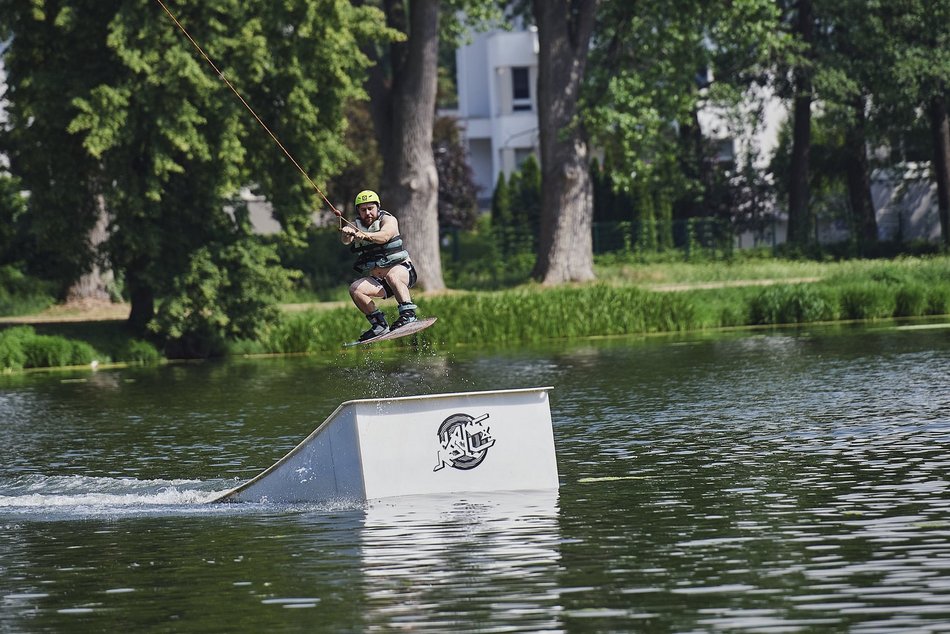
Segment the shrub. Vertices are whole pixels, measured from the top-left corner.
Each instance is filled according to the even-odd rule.
[[[0,333],[0,369],[7,370],[17,370],[23,368],[26,361],[26,357],[20,344],[15,338],[4,336],[5,333]]]
[[[0,333],[0,366],[7,370],[76,365],[88,365],[99,356],[96,350],[86,342],[70,340],[60,336],[38,335],[32,327],[23,326],[8,329]]]
[[[141,340],[135,339],[131,339],[121,348],[117,354],[117,361],[121,361],[132,364],[147,365],[153,365],[158,363],[161,359],[161,355],[158,351],[151,343]]]
[[[70,345],[70,357],[68,365],[86,365],[90,364],[100,356],[95,349],[89,344],[83,341],[67,340]]]
[[[70,341],[61,337],[45,335],[37,335],[23,342],[23,350],[26,357],[24,367],[29,368],[66,366],[71,364],[73,349]]]

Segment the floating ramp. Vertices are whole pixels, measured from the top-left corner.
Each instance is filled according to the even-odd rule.
[[[213,502],[312,502],[344,500],[364,500],[404,495],[515,490],[557,490],[558,478],[547,387],[345,401],[301,443],[262,474],[216,498]]]

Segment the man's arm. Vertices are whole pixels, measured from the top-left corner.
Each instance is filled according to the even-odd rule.
[[[380,230],[376,232],[370,233],[354,230],[353,234],[358,239],[376,244],[384,244],[393,238],[398,235],[398,221],[393,217],[388,215],[383,217],[380,223]]]

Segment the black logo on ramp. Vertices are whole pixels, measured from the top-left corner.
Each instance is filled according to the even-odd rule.
[[[438,471],[447,466],[462,470],[470,470],[481,464],[487,454],[489,448],[494,445],[495,439],[491,436],[489,428],[485,421],[490,417],[487,413],[475,418],[468,414],[458,413],[447,417],[441,424],[438,431],[440,446],[437,458],[438,462],[432,471]]]

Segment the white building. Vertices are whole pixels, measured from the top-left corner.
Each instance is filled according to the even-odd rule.
[[[469,160],[479,187],[479,202],[482,207],[488,206],[498,175],[502,172],[509,176],[527,156],[539,153],[537,100],[538,38],[536,29],[531,28],[511,31],[498,30],[474,34],[471,43],[456,51],[458,97],[458,111],[452,114],[458,118],[469,153]]]

